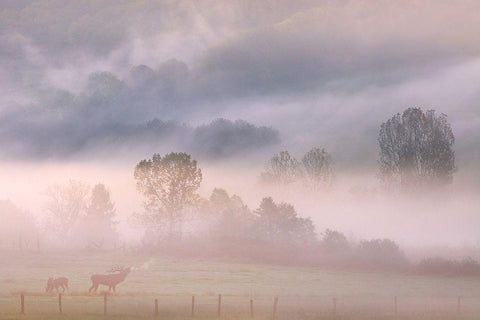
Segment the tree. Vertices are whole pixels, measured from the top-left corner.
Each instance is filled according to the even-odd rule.
[[[326,229],[322,234],[321,244],[324,249],[330,253],[338,253],[344,251],[349,248],[350,245],[349,242],[344,234],[338,231],[334,230]]]
[[[313,148],[303,156],[302,161],[302,168],[304,172],[303,176],[306,180],[308,185],[312,186],[312,189],[316,190],[320,187],[329,187],[332,185],[334,177],[332,165],[332,160],[330,155],[323,149],[317,148]]]
[[[265,172],[261,174],[261,178],[264,182],[269,183],[275,183],[288,184],[296,181],[301,175],[301,169],[298,160],[291,156],[288,151],[282,151],[278,153],[280,154],[275,154],[270,160]]]
[[[0,218],[2,222],[0,225],[0,249],[11,249],[18,248],[21,250],[35,247],[35,241],[39,246],[37,235],[38,237],[38,229],[33,216],[29,213],[19,208],[9,200],[0,200]]]
[[[92,190],[89,204],[86,208],[86,213],[80,230],[85,238],[87,247],[95,249],[105,247],[104,245],[115,246],[116,242],[118,239],[118,235],[115,229],[116,222],[113,220],[115,216],[115,206],[110,197],[110,193],[103,184],[96,184]]]
[[[279,242],[287,244],[300,244],[313,243],[316,239],[313,222],[308,218],[299,218],[293,206],[287,203],[276,204],[271,197],[267,197],[262,199],[261,203],[258,209],[254,212],[256,216],[256,222],[259,238],[269,242]]]
[[[86,206],[86,201],[89,191],[89,187],[80,181],[70,180],[68,184],[64,185],[52,185],[47,188],[46,195],[49,199],[46,206],[49,217],[48,223],[52,230],[61,238],[68,236],[73,228],[84,213]]]
[[[214,224],[214,234],[223,241],[228,240],[237,240],[241,238],[248,239],[251,235],[252,226],[254,218],[251,212],[239,196],[235,195],[229,196],[225,190],[220,188],[215,188],[212,192],[209,202],[211,214],[216,218]]]
[[[357,249],[358,261],[366,267],[377,269],[399,269],[404,268],[409,264],[403,252],[395,242],[389,239],[373,239],[371,240],[364,240],[360,242]]]
[[[404,188],[412,188],[423,186],[438,186],[451,183],[453,174],[455,170],[455,157],[452,148],[455,139],[445,113],[437,116],[434,110],[424,112],[419,108],[408,108],[402,115],[397,114],[381,125],[378,140],[380,148],[380,157],[379,161],[382,180],[389,186],[398,184]]]
[[[182,227],[186,214],[186,209],[196,204],[199,197],[196,191],[199,187],[202,180],[202,176],[201,169],[197,168],[197,162],[191,159],[191,156],[185,153],[176,153],[172,152],[163,157],[155,153],[151,159],[140,161],[135,168],[134,175],[138,191],[142,193],[146,200],[144,204],[145,212],[141,217],[144,223],[151,229],[155,231],[166,228],[170,240],[182,234]]]

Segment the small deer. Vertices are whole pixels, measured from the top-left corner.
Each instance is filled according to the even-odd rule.
[[[130,273],[131,269],[130,267],[126,268],[122,266],[117,266],[106,272],[112,273],[114,274],[102,275],[96,274],[91,276],[92,285],[89,289],[89,294],[93,290],[96,292],[99,285],[105,285],[109,287],[109,293],[112,288],[114,293],[116,285],[125,280],[126,276]],[[119,273],[113,273],[117,271]]]
[[[69,290],[68,283],[68,279],[65,277],[60,277],[60,278],[53,279],[55,278],[49,278],[47,281],[46,292],[52,292],[54,288],[55,288],[57,292],[59,291],[59,287],[61,287],[63,291],[61,292],[65,292],[65,289]]]

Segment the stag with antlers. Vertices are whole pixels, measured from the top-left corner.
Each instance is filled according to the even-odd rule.
[[[113,292],[115,292],[116,285],[125,280],[126,276],[130,273],[131,269],[130,267],[126,268],[123,266],[116,266],[106,272],[111,273],[112,274],[102,275],[96,274],[91,276],[92,284],[89,290],[90,293],[93,289],[96,292],[99,285],[105,285],[109,287],[109,293],[113,287]]]

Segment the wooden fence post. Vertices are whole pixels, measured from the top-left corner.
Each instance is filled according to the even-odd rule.
[[[276,317],[277,309],[278,301],[278,297],[275,297],[274,299],[273,314],[273,319],[277,318]]]
[[[25,310],[24,299],[24,293],[21,293],[21,314],[25,314]]]
[[[253,302],[253,299],[250,299],[250,317],[253,318],[254,318]]]
[[[221,315],[221,294],[219,294],[218,297],[218,310],[217,314],[219,318]]]
[[[155,316],[158,316],[159,312],[158,307],[158,299],[155,299],[154,303],[155,307]]]
[[[62,295],[60,292],[58,295],[59,310],[59,314],[62,314],[63,313],[62,308]]]
[[[335,319],[336,315],[337,299],[335,298],[333,298],[333,316]]]
[[[395,296],[394,299],[394,313],[396,317],[398,311],[397,306],[397,296]]]
[[[104,315],[107,315],[107,294],[108,293],[104,292]]]
[[[191,305],[191,317],[194,317],[194,312],[195,300],[195,296],[192,296]]]

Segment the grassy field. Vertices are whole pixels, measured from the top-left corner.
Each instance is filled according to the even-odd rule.
[[[337,299],[335,319],[480,319],[480,278],[436,277],[374,273],[358,273],[312,268],[217,262],[207,260],[115,254],[42,254],[23,253],[11,254],[2,253],[0,271],[0,319],[103,319],[103,297],[101,293],[89,294],[90,276],[95,273],[103,273],[117,263],[135,267],[124,283],[118,284],[117,293],[108,297],[106,318],[125,319],[141,318],[145,319],[154,318],[154,300],[159,299],[159,319],[187,319],[191,317],[191,296],[195,296],[195,319],[217,318],[218,294],[222,294],[222,319],[250,319],[250,299],[254,300],[254,318],[259,319],[272,319],[274,297],[278,297],[277,319],[334,319],[333,298]],[[70,280],[70,290],[63,298],[63,315],[58,315],[58,296],[44,293],[46,279],[51,276],[67,276]],[[20,315],[20,292],[25,292],[25,315]],[[461,313],[457,315],[457,299],[461,295]],[[397,315],[395,315],[394,300],[397,296]]]

